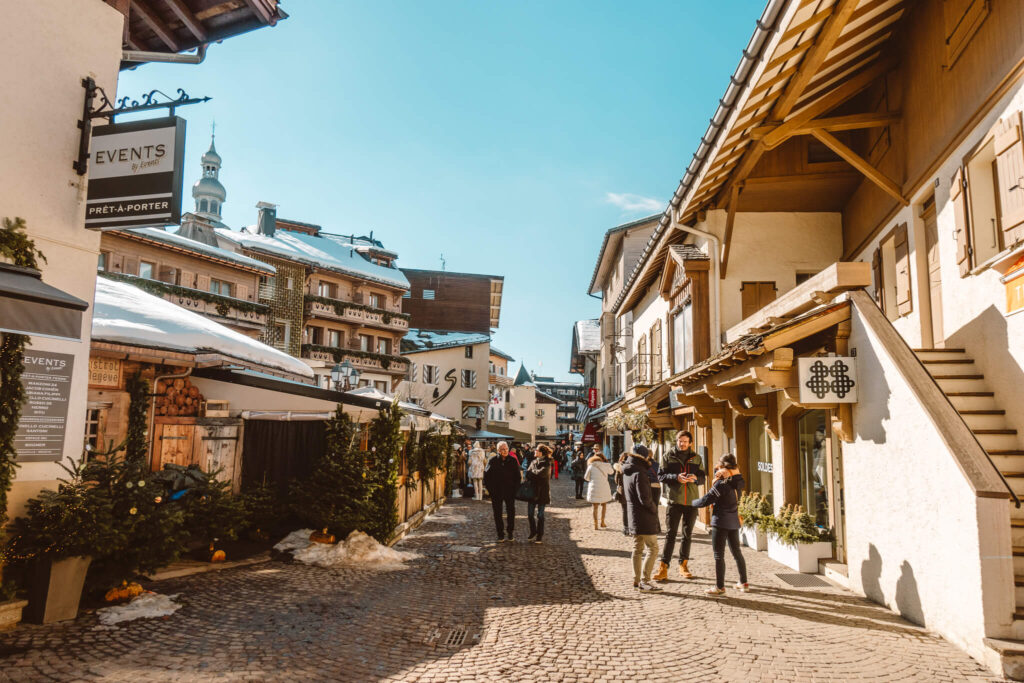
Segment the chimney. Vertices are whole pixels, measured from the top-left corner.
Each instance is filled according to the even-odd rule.
[[[274,236],[276,228],[276,209],[277,205],[262,201],[257,203],[256,207],[258,211],[257,233],[263,235],[270,237]]]

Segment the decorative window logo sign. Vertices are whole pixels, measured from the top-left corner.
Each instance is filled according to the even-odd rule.
[[[800,402],[804,404],[827,403],[856,403],[858,399],[858,384],[855,357],[828,356],[828,357],[798,358],[798,371]]]

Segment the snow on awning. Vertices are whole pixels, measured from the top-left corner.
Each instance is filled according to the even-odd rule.
[[[189,353],[211,353],[313,379],[313,371],[307,364],[284,353],[191,311],[143,291],[127,283],[98,278],[93,315],[92,336],[93,340]]]

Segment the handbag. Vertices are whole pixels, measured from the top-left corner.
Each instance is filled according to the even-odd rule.
[[[516,500],[525,501],[527,502],[532,501],[536,498],[535,490],[532,482],[527,479],[520,484],[515,495]]]

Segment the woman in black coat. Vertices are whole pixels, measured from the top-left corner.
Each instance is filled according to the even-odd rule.
[[[551,456],[552,452],[551,448],[546,445],[539,445],[535,452],[536,457],[532,461],[526,471],[526,478],[533,485],[534,493],[533,499],[528,502],[528,516],[530,528],[530,534],[529,541],[536,544],[541,544],[544,532],[545,508],[550,502],[550,480],[552,464]]]
[[[745,484],[744,479],[737,468],[736,458],[731,454],[726,454],[721,457],[715,473],[713,485],[706,495],[693,502],[694,507],[714,506],[711,524],[712,528],[711,535],[716,568],[716,587],[707,589],[706,594],[719,597],[725,593],[724,583],[725,563],[724,552],[727,543],[736,563],[739,574],[739,581],[735,587],[742,592],[749,592],[745,562],[740,548],[739,531],[741,527],[738,512],[738,501]]]

